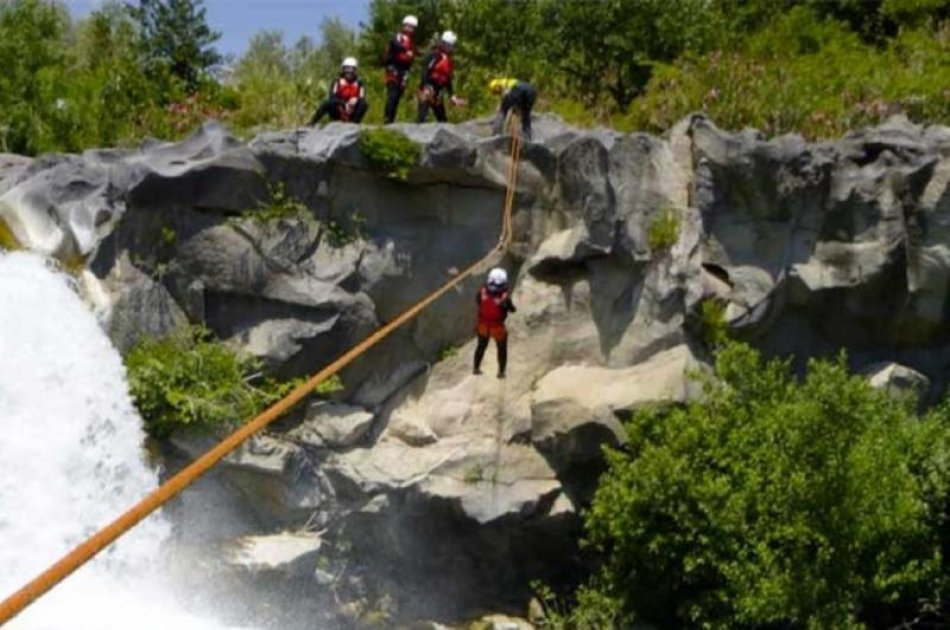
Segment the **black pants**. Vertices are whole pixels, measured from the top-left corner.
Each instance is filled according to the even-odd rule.
[[[400,101],[406,87],[398,82],[387,83],[387,98],[384,115],[384,124],[390,124],[394,122],[396,117],[397,112]]]
[[[480,368],[481,364],[489,342],[489,336],[477,336],[477,345],[474,357],[474,367],[477,372]],[[502,375],[506,373],[507,357],[507,337],[496,341],[498,356],[499,374]]]
[[[429,86],[433,91],[433,95],[432,99],[428,99],[420,98],[419,103],[417,122],[422,124],[426,121],[430,108],[438,122],[447,122],[447,118],[443,94],[443,88],[435,86]]]
[[[532,85],[525,83],[520,83],[509,92],[502,101],[499,113],[496,118],[493,131],[497,135],[502,133],[505,121],[510,110],[514,109],[519,113],[521,120],[523,137],[529,141],[532,137],[532,127],[531,122],[532,110],[537,98],[537,91]]]
[[[343,116],[342,113],[346,104],[338,100],[331,98],[324,102],[317,110],[311,119],[309,125],[315,125],[325,116],[329,116],[331,120],[338,121],[342,120]],[[358,100],[353,113],[347,122],[360,123],[368,110],[368,102],[364,99]]]

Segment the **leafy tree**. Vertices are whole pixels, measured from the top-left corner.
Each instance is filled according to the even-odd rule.
[[[37,0],[0,0],[0,64],[3,68],[0,78],[0,145],[4,151],[33,154],[41,148],[37,137],[44,132],[44,114],[56,105],[58,97],[49,102],[50,94],[64,78],[65,50],[63,43],[69,26],[68,13],[62,4]]]
[[[234,121],[239,128],[255,130],[270,127],[286,128],[302,124],[309,116],[319,101],[327,96],[329,85],[339,72],[339,64],[343,57],[350,55],[357,49],[356,33],[336,18],[323,20],[320,27],[322,44],[318,46],[310,37],[303,37],[290,47],[285,42],[281,32],[267,31],[255,34],[247,51],[237,62],[232,81],[241,97],[241,105]]]
[[[66,48],[64,72],[56,93],[48,96],[57,105],[50,110],[48,132],[42,136],[41,150],[54,149],[80,150],[90,146],[111,146],[122,143],[135,134],[136,120],[143,110],[154,106],[162,97],[144,71],[134,23],[120,4],[109,2],[73,27],[70,38],[72,44]]]
[[[357,33],[337,18],[325,18],[320,23],[321,41],[321,52],[332,67],[335,75],[340,70],[340,64],[344,58],[358,54],[358,48]]]
[[[650,77],[652,65],[657,62],[674,60],[681,52],[703,50],[711,39],[716,15],[705,0],[682,0],[678,2],[663,0],[605,0],[601,2],[585,2],[581,0],[556,1],[550,0],[554,25],[560,45],[558,53],[551,51],[558,70],[566,75],[577,96],[591,103],[608,94],[621,110],[625,110],[646,85]]]
[[[867,45],[841,21],[822,18],[806,6],[798,6],[770,23],[768,28],[746,36],[731,49],[717,50],[704,55],[683,54],[674,63],[657,65],[643,97],[634,101],[627,120],[615,119],[614,124],[622,128],[664,130],[689,113],[704,110],[719,124],[730,129],[753,125],[768,134],[799,132],[812,139],[837,136],[848,130],[878,123],[898,110],[923,123],[950,120],[950,101],[947,97],[950,80],[950,24],[938,30],[905,28],[883,48]]]
[[[763,361],[755,351],[743,345],[728,345],[718,354],[714,380],[707,381],[703,402],[638,414],[628,426],[629,448],[608,452],[609,470],[602,479],[586,521],[590,543],[603,556],[603,569],[582,593],[575,619],[607,614],[620,627],[635,618],[665,627],[854,627],[864,622],[890,626],[917,616],[922,605],[937,603],[944,590],[940,529],[947,500],[950,429],[945,409],[916,419],[911,399],[901,404],[847,372],[844,356],[835,361],[812,360],[802,382],[795,380],[786,361]]]
[[[150,72],[160,73],[166,68],[185,85],[190,92],[196,91],[207,72],[221,61],[221,55],[211,46],[220,38],[220,34],[212,30],[207,23],[203,0],[138,0],[138,4],[130,3],[128,7],[140,26],[143,46],[150,64]]]

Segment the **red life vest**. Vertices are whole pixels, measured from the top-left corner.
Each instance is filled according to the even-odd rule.
[[[395,35],[395,40],[401,48],[396,48],[391,55],[392,62],[402,66],[410,66],[414,57],[414,45],[410,35],[400,32]]]
[[[480,323],[494,325],[502,324],[505,318],[506,312],[504,305],[508,298],[508,292],[506,291],[496,295],[491,293],[485,286],[480,290],[479,309],[478,319]]]
[[[362,86],[358,78],[354,79],[352,82],[341,76],[337,82],[335,93],[336,98],[343,101],[347,101],[352,98],[359,98],[361,94]]]
[[[429,76],[429,80],[437,86],[444,87],[451,81],[453,72],[453,66],[451,56],[442,50],[437,50],[435,54],[436,55],[430,67]]]

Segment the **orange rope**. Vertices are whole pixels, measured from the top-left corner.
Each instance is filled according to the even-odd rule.
[[[292,391],[285,397],[242,426],[112,522],[82,543],[0,604],[0,625],[4,624],[153,512],[169,501],[253,435],[281,416],[310,394],[318,384],[339,371],[473,274],[498,253],[505,253],[512,239],[511,216],[515,195],[521,144],[520,134],[516,130],[512,134],[511,152],[501,235],[498,245],[481,259],[387,324],[383,326]]]

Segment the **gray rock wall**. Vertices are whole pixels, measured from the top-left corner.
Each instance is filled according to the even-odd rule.
[[[305,517],[352,541],[365,571],[394,592],[405,610],[451,616],[503,601],[520,602],[532,578],[569,579],[580,566],[574,542],[583,508],[601,466],[600,446],[624,442],[619,421],[642,404],[686,401],[698,394],[689,377],[705,357],[700,303],[720,299],[730,331],[773,353],[813,356],[848,348],[857,369],[896,361],[922,373],[913,386],[933,399],[944,392],[950,359],[946,329],[950,272],[950,128],[916,126],[900,118],[828,143],[807,143],[796,135],[767,140],[754,131],[726,132],[699,116],[684,120],[664,137],[571,129],[542,117],[520,163],[512,248],[498,263],[511,268],[518,313],[510,319],[511,355],[508,380],[493,378],[494,350],[489,349],[485,376],[471,376],[473,297],[481,278],[473,278],[345,371],[345,413],[313,405],[227,461],[233,480],[254,506],[255,519],[272,527],[301,525]],[[120,349],[188,322],[202,322],[285,377],[312,373],[482,255],[497,242],[508,162],[506,139],[486,136],[482,124],[398,127],[423,147],[421,161],[404,183],[374,172],[359,150],[357,128],[341,125],[265,134],[244,145],[211,122],[183,144],[150,143],[137,150],[27,159],[5,156],[0,169],[0,217],[27,247],[85,267],[78,280]],[[279,183],[307,212],[264,222],[255,210]],[[675,242],[659,244],[650,235],[655,220],[671,211],[679,218]],[[185,452],[202,446],[178,440]]]

